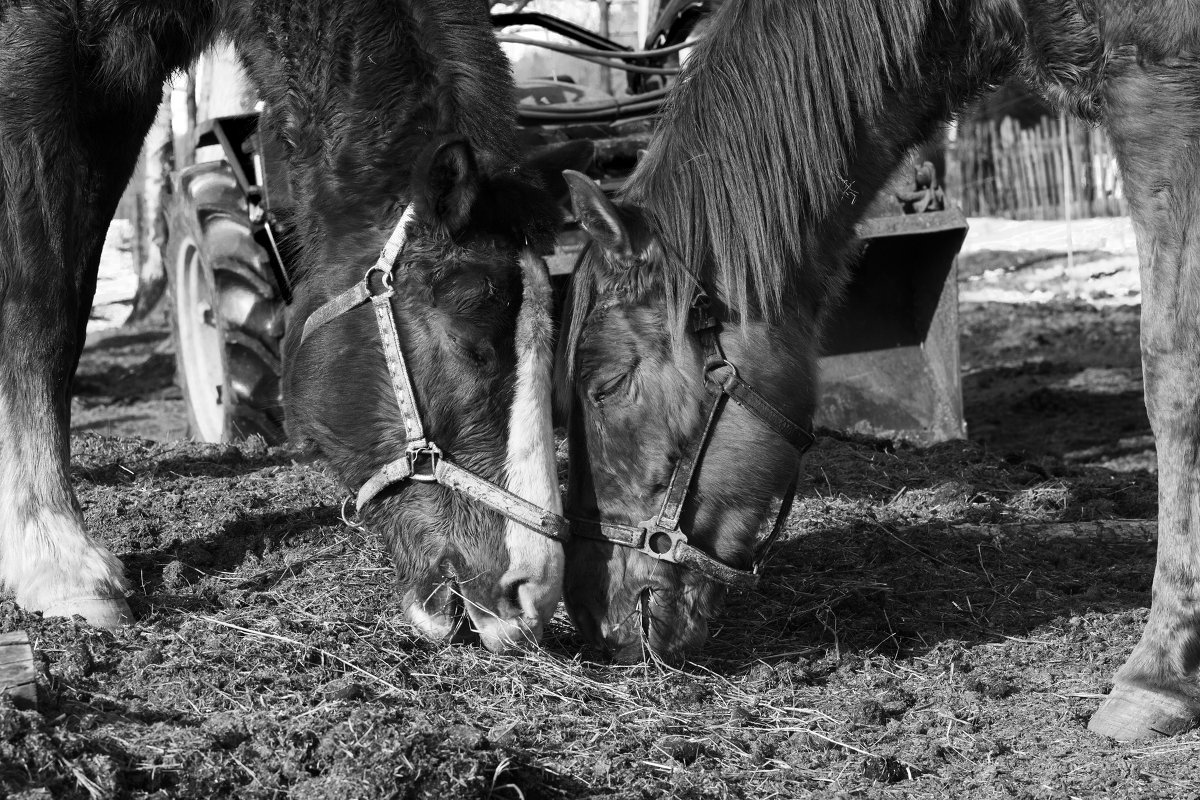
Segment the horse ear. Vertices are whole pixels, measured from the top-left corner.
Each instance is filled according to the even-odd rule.
[[[480,191],[480,177],[473,154],[467,142],[460,137],[450,137],[435,143],[425,150],[413,171],[413,198],[418,215],[431,224],[438,226],[452,234],[458,233],[466,227],[470,219],[471,210]]]
[[[616,207],[607,197],[598,185],[584,174],[567,169],[563,174],[568,186],[575,215],[582,226],[595,242],[609,254],[623,260],[632,257],[632,246],[629,233]]]
[[[526,158],[526,166],[539,177],[556,202],[561,203],[567,200],[569,191],[564,172],[568,170],[584,172],[593,160],[595,155],[595,144],[587,140],[574,140],[568,142],[547,144],[531,149]]]

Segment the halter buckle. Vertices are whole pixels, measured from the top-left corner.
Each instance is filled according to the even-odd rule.
[[[412,446],[407,450],[410,472],[409,479],[418,482],[433,483],[438,481],[437,470],[440,461],[443,457],[443,453],[436,444],[430,443],[429,444]]]
[[[687,536],[680,530],[665,530],[658,526],[657,520],[646,520],[638,525],[642,532],[642,538],[637,550],[655,559],[673,563],[677,563],[675,553],[678,543],[687,543]]]
[[[711,311],[711,302],[707,293],[698,289],[691,303],[691,328],[693,333],[698,334],[718,327],[719,323]]]

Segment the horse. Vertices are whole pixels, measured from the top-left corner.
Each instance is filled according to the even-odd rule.
[[[1193,209],[1200,207],[1200,165],[1194,147],[1200,123],[1200,9],[1182,0],[1150,5],[1126,0],[814,0],[750,0],[720,4],[681,76],[647,153],[614,202],[582,175],[568,175],[576,215],[592,240],[573,277],[558,354],[558,413],[568,420],[570,475],[566,502],[575,537],[568,547],[565,602],[582,635],[617,660],[640,660],[644,643],[659,657],[678,660],[701,646],[726,586],[754,585],[757,535],[766,527],[770,541],[786,514],[812,427],[820,331],[858,253],[853,227],[904,155],[975,97],[1008,78],[1021,78],[1057,107],[1109,127],[1123,171],[1140,245],[1143,286],[1143,343],[1147,406],[1159,447],[1160,541],[1152,608],[1145,634],[1090,724],[1092,730],[1123,739],[1180,732],[1200,718],[1200,458],[1200,402],[1192,389],[1200,376],[1200,281]]]
[[[477,639],[502,652],[536,640],[560,599],[564,555],[550,413],[550,288],[540,253],[552,245],[560,213],[535,164],[523,162],[516,141],[516,105],[511,73],[479,0],[407,0],[403,2],[243,0],[60,3],[0,1],[0,519],[0,581],[26,610],[83,618],[109,628],[131,621],[122,566],[106,546],[88,533],[69,482],[69,388],[83,345],[104,234],[171,73],[186,67],[218,35],[231,40],[266,106],[262,123],[285,149],[294,206],[281,222],[294,292],[284,346],[287,427],[292,439],[324,456],[346,488],[357,492],[359,519],[383,534],[395,562],[399,596],[406,616],[424,634],[437,639]]]

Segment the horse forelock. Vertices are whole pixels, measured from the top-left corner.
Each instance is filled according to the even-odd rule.
[[[597,298],[594,259],[598,257],[593,246],[589,243],[578,258],[561,316],[558,343],[558,351],[554,360],[554,393],[557,415],[565,420],[570,410],[573,384],[576,371],[576,355],[584,326]]]

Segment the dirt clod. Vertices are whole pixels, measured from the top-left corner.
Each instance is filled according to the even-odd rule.
[[[910,770],[893,757],[869,757],[862,763],[862,774],[867,780],[888,783],[894,783],[915,777]]]
[[[202,725],[202,729],[207,733],[215,746],[224,749],[231,749],[250,738],[251,732],[247,727],[245,719],[238,715],[231,712],[218,712],[208,717]]]
[[[705,744],[703,740],[684,736],[673,735],[663,737],[657,741],[656,746],[674,760],[686,765],[692,763],[705,754]]]
[[[81,641],[69,645],[59,660],[58,665],[61,675],[68,680],[78,680],[89,676],[96,670],[96,663],[91,650],[87,643]]]
[[[1009,680],[1002,677],[971,677],[963,683],[965,689],[977,692],[990,699],[1003,699],[1013,694],[1018,688]]]
[[[7,695],[0,695],[0,741],[14,742],[19,738],[29,729],[29,725],[23,713],[16,709]]]
[[[361,683],[355,680],[335,679],[324,686],[321,691],[327,699],[334,700],[351,701],[358,700],[366,696],[367,692]]]
[[[857,724],[869,726],[880,726],[886,723],[887,714],[881,703],[873,699],[859,701],[852,709],[851,718]]]

